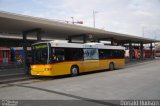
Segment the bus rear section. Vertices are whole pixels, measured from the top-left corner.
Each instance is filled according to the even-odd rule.
[[[99,58],[100,64],[99,62],[100,66],[98,66],[102,69],[108,69],[112,70],[117,69],[124,68],[125,64],[125,58],[124,60],[125,55],[125,51],[120,49],[99,49]],[[112,68],[113,68],[114,69],[109,69]],[[112,67],[111,66],[112,64]]]

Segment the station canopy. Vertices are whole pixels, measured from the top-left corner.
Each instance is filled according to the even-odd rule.
[[[15,14],[1,11],[0,14],[0,34],[3,34],[8,33],[4,36],[6,39],[8,35],[7,34],[9,34],[15,38],[23,34],[22,33],[22,32],[33,29],[38,28],[42,29],[43,32],[44,30],[44,34],[42,34],[42,38],[55,39],[65,39],[69,36],[77,35],[88,34],[93,35],[94,40],[95,39],[112,38],[119,41],[127,41],[129,40],[133,42],[140,42],[147,43],[160,42],[157,40],[146,38],[135,36],[124,34],[117,33],[104,30],[95,28],[87,27],[79,25],[71,24],[70,24],[63,22],[52,20],[41,18],[34,17],[30,16]]]

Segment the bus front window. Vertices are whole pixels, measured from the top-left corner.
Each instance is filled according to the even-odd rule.
[[[33,60],[33,62],[32,60],[33,64],[47,64],[48,60],[48,48],[47,44],[42,44],[44,45],[40,44],[36,44],[38,45],[34,45],[32,48],[33,50],[32,54],[33,52],[33,58],[32,56]]]

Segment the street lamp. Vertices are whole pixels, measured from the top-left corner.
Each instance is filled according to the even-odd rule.
[[[143,25],[142,30],[142,37],[144,37],[144,31],[145,27]]]
[[[98,11],[94,11],[93,9],[93,26],[95,29],[95,14],[99,12]]]
[[[146,31],[147,27],[146,26],[142,26],[142,37],[145,37],[147,30]]]

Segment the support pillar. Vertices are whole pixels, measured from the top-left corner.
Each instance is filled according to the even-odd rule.
[[[151,42],[150,44],[150,48],[151,56],[152,60],[154,58],[153,51],[153,46]]]
[[[112,38],[111,41],[111,45],[118,45],[118,41],[117,40]]]
[[[37,41],[41,41],[42,39],[40,33],[42,32],[38,31],[36,32],[37,40]]]
[[[100,40],[99,39],[95,41],[99,42],[97,43],[100,43]]]
[[[68,37],[68,42],[71,43],[72,42],[72,38],[70,37]]]
[[[114,45],[114,40],[112,38],[111,43],[111,45]]]
[[[129,59],[132,60],[133,54],[133,50],[131,40],[129,43]]]
[[[83,43],[86,43],[87,42],[87,38],[85,34],[83,37]]]
[[[110,40],[111,41],[111,45],[115,45],[115,41],[112,37]]]
[[[26,74],[30,75],[28,74],[30,74],[30,69],[29,71],[30,64],[28,59],[27,50],[27,34],[31,33],[36,32],[37,40],[40,41],[41,41],[41,35],[40,37],[41,29],[42,28],[35,28],[33,29],[28,30],[24,31],[23,32],[23,43],[24,57],[24,67]]]
[[[140,42],[140,52],[141,60],[145,59],[144,58],[143,53],[143,42]]]
[[[24,67],[26,74],[29,74],[29,70],[27,68],[27,62],[28,64],[27,57],[27,34],[25,33],[23,33],[23,43],[24,57]]]

